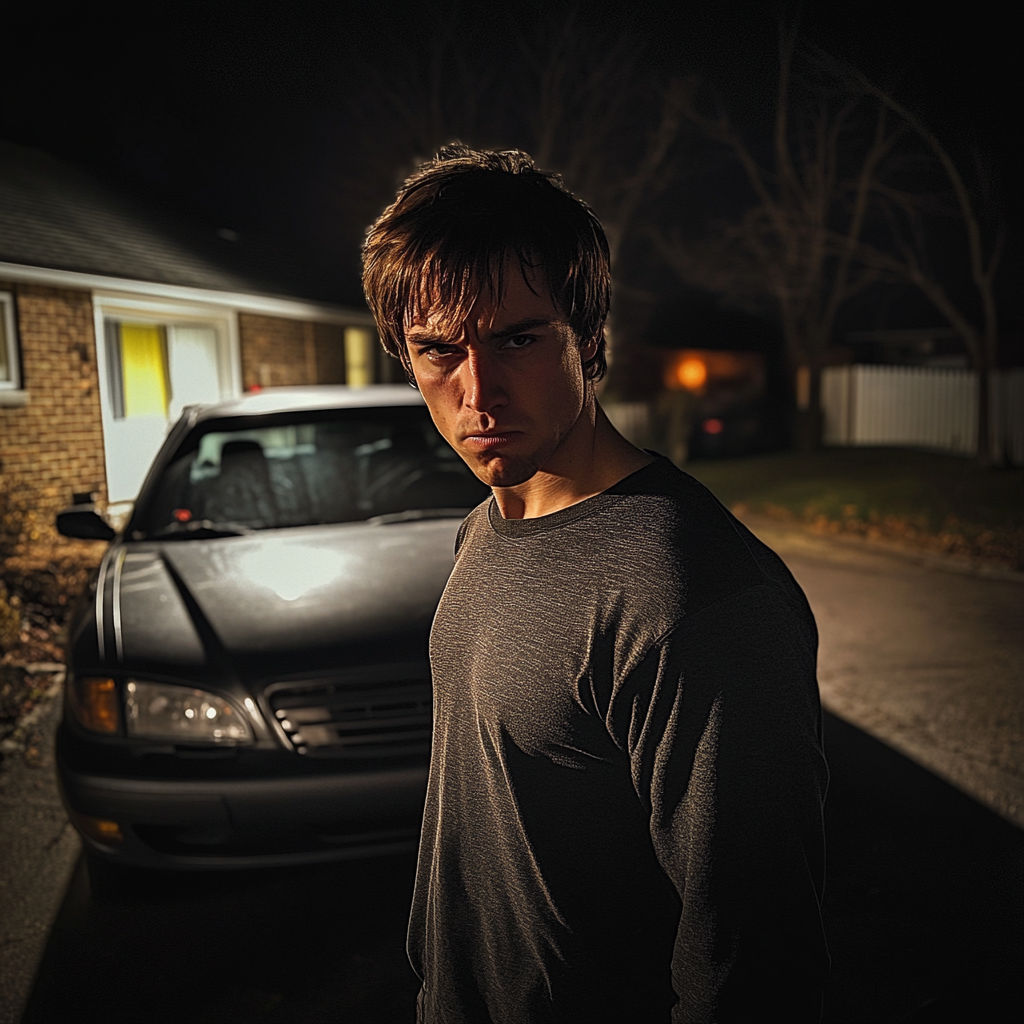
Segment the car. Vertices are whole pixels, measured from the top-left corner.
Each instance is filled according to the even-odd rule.
[[[154,460],[125,527],[117,534],[90,504],[69,507],[56,517],[63,535],[111,540],[100,566],[69,621],[65,707],[57,738],[58,777],[65,807],[95,864],[184,869],[294,864],[413,850],[417,844],[427,777],[432,722],[428,640],[433,615],[453,565],[454,542],[463,517],[489,493],[439,435],[418,392],[406,386],[268,388],[231,401],[185,409]]]

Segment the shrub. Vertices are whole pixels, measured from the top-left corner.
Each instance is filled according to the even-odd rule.
[[[4,584],[0,580],[0,656],[12,649],[18,642],[21,630],[21,614],[14,602],[9,595]]]
[[[21,619],[26,618],[35,626],[62,625],[75,598],[83,591],[90,573],[99,563],[106,545],[102,542],[68,540],[58,534],[46,515],[32,506],[31,495],[11,474],[0,475],[0,617],[0,652],[8,651],[17,643]],[[20,604],[20,612],[12,603]]]

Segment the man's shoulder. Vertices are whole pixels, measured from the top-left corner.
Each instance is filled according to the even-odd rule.
[[[599,587],[631,595],[633,602],[645,607],[651,602],[678,607],[691,614],[748,588],[770,584],[791,592],[797,587],[781,560],[742,525],[704,485],[660,455],[598,496],[542,518],[530,520],[503,520],[489,498],[470,513],[460,529],[456,553],[469,559],[475,573],[483,564],[503,572],[528,572],[534,581],[542,579],[559,586]]]
[[[604,493],[614,502],[608,509],[610,517],[620,528],[626,527],[634,542],[659,544],[667,541],[688,551],[691,547],[712,548],[746,547],[736,529],[737,521],[704,485],[662,456],[658,456],[650,464],[620,481]]]
[[[687,613],[691,615],[703,608],[755,586],[778,587],[794,597],[800,590],[782,560],[742,524],[714,495],[707,487],[660,455],[648,466],[615,485],[608,493],[621,496],[624,502],[620,512],[632,527],[628,532],[636,544],[671,547],[685,575],[687,595]]]
[[[652,461],[640,469],[624,478],[607,490],[604,494],[629,499],[640,504],[650,500],[657,500],[690,520],[704,516],[717,516],[724,509],[711,492],[692,476],[677,467],[667,458],[651,452],[654,457]],[[628,508],[630,503],[626,502],[623,507]]]

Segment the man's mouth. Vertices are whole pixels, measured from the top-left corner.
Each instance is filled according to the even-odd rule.
[[[502,431],[477,432],[464,435],[462,442],[464,446],[477,451],[486,451],[508,445],[522,436],[522,431],[508,430]]]

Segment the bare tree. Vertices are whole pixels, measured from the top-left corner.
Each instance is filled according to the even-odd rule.
[[[663,188],[674,174],[672,155],[682,124],[685,90],[682,80],[674,79],[663,85],[643,71],[644,45],[639,37],[628,32],[596,38],[581,27],[577,8],[563,19],[541,27],[534,37],[520,36],[518,43],[522,56],[530,62],[537,87],[536,97],[525,106],[531,151],[540,164],[558,169],[569,186],[597,210],[607,231],[614,269],[646,199]]]
[[[780,321],[791,365],[796,373],[804,420],[797,439],[801,446],[816,447],[821,437],[821,371],[839,312],[845,303],[878,280],[881,272],[859,258],[873,202],[893,160],[894,149],[906,130],[866,88],[851,88],[849,82],[834,75],[813,75],[805,64],[802,78],[795,74],[797,35],[795,27],[779,28],[778,73],[770,158],[760,160],[719,102],[710,114],[698,106],[696,89],[690,90],[684,114],[689,125],[727,150],[742,169],[753,202],[737,221],[715,223],[704,237],[694,242],[677,231],[656,231],[655,240],[670,265],[685,282],[719,295],[727,302],[749,308],[773,305]]]
[[[445,19],[431,21],[430,37],[390,40],[387,53],[355,64],[355,72],[364,84],[355,94],[350,114],[363,127],[358,189],[375,193],[369,209],[380,209],[380,183],[393,188],[394,179],[453,139],[486,148],[520,148],[530,152],[541,166],[559,172],[570,189],[596,209],[607,232],[614,271],[618,272],[629,237],[635,234],[647,202],[672,178],[676,144],[681,130],[684,93],[678,81],[662,82],[645,67],[643,39],[633,33],[591,29],[583,24],[578,7],[539,19],[529,30],[508,22],[498,33],[483,31],[480,24],[454,6]]]
[[[965,173],[939,139],[917,115],[853,67],[845,66],[819,51],[819,60],[836,74],[845,76],[852,86],[872,96],[884,111],[889,111],[912,131],[933,159],[948,183],[948,200],[935,202],[917,192],[879,183],[878,199],[883,203],[889,226],[889,244],[884,247],[861,242],[857,255],[864,266],[895,280],[905,280],[919,289],[964,341],[978,375],[977,432],[979,461],[988,466],[992,460],[992,439],[990,435],[990,374],[996,365],[999,330],[999,321],[995,282],[1006,240],[1006,223],[986,224],[991,206],[991,185],[983,160],[975,154],[975,189],[970,188]],[[981,323],[975,323],[965,304],[953,297],[929,262],[927,217],[946,216],[957,220],[962,230],[971,278],[980,307]]]
[[[778,76],[770,159],[761,161],[720,105],[710,114],[698,107],[694,90],[684,111],[688,124],[726,149],[742,170],[753,198],[738,220],[714,224],[708,234],[695,241],[675,232],[660,231],[654,236],[664,256],[682,279],[738,305],[754,306],[770,301],[779,316],[790,361],[804,390],[805,420],[797,440],[812,448],[820,441],[821,372],[841,308],[852,298],[877,283],[909,284],[918,289],[961,336],[979,374],[978,453],[982,462],[990,461],[989,412],[989,371],[994,367],[998,332],[995,280],[1006,236],[1003,226],[987,233],[981,208],[985,179],[979,162],[978,189],[971,191],[964,172],[937,137],[914,113],[856,69],[811,46],[798,51],[796,27],[780,27]],[[954,297],[929,259],[929,240],[938,219],[953,218],[963,228],[972,281],[980,304],[981,324],[974,323],[965,303]],[[945,196],[933,190],[936,169],[946,182]]]

